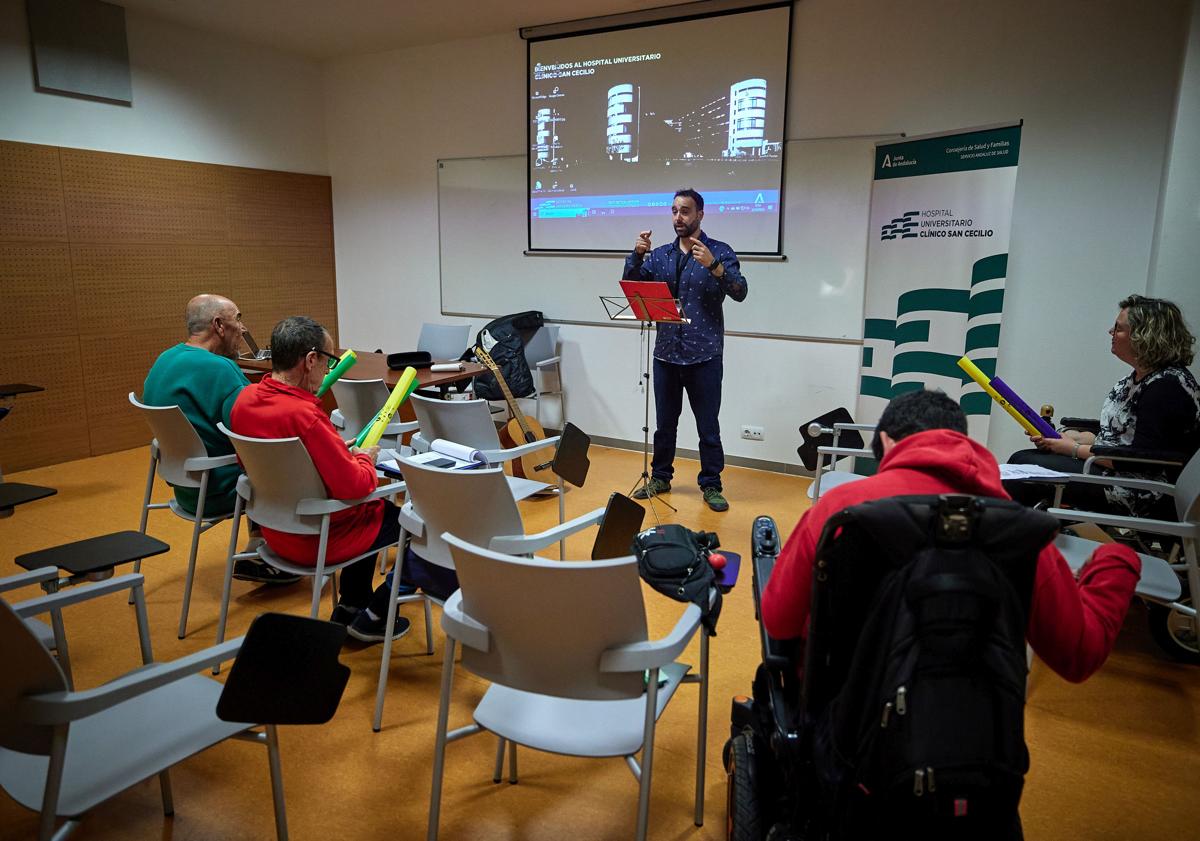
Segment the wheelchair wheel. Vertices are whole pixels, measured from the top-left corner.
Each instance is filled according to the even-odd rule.
[[[755,784],[753,735],[747,731],[734,737],[726,744],[725,761],[727,776],[727,808],[726,835],[727,841],[762,841],[758,793]]]
[[[1157,645],[1173,659],[1192,664],[1200,664],[1200,642],[1196,635],[1192,619],[1163,605],[1148,604],[1148,619],[1150,632]],[[1179,599],[1181,604],[1191,605],[1191,597],[1186,595]]]

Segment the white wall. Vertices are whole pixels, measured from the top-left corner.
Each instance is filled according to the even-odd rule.
[[[1193,331],[1200,327],[1200,4],[1193,0],[1187,50],[1178,97],[1168,173],[1163,194],[1160,228],[1150,286],[1151,294],[1176,301],[1184,310]]]
[[[1142,5],[1132,26],[1128,3],[1019,0],[1002,4],[933,0],[896,7],[870,0],[804,0],[794,7],[789,138],[932,132],[1024,118],[1023,132],[999,370],[1033,404],[1051,400],[1061,413],[1093,415],[1121,368],[1108,354],[1106,333],[1121,295],[1145,289],[1187,20],[1184,0]],[[439,319],[436,159],[522,153],[525,142],[525,48],[514,34],[335,61],[326,68],[326,105],[337,236],[340,328],[347,341],[360,346],[412,347],[421,321]],[[728,454],[796,464],[797,424],[837,405],[854,406],[858,360],[856,347],[735,337],[727,340],[723,433]],[[638,440],[641,423],[636,342],[628,330],[567,326],[563,328],[570,419],[592,434]],[[989,444],[1002,457],[1024,441],[1016,426],[998,414]],[[766,427],[764,442],[742,441],[736,431],[745,422]],[[679,445],[694,448],[696,439],[684,417]],[[520,276],[495,278],[496,283],[520,284]],[[755,294],[753,264],[747,265],[751,296]]]
[[[0,0],[0,139],[203,162],[321,174],[328,174],[320,67],[316,63],[128,12],[126,18],[133,93],[132,108],[35,91],[24,0]]]

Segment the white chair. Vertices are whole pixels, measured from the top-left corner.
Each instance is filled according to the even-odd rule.
[[[451,532],[474,544],[507,554],[530,555],[601,521],[606,509],[599,508],[540,533],[527,536],[519,509],[508,488],[505,474],[498,468],[471,470],[443,470],[404,460],[402,465],[407,488],[407,499],[400,512],[402,549],[407,534],[413,553],[428,563],[449,570],[456,569],[450,548],[440,535]],[[381,661],[373,728],[377,733],[381,728],[383,708],[391,654],[391,635],[399,602],[423,600],[426,619],[427,653],[433,654],[430,602],[441,602],[423,593],[411,596],[398,596],[399,575],[394,575]]]
[[[50,624],[35,618],[24,619],[25,623],[41,644],[48,650],[56,654],[59,665],[63,672],[69,689],[73,686],[65,628],[59,609],[55,608],[47,611],[52,619]],[[51,582],[57,579],[59,573],[56,567],[43,567],[43,568],[27,571],[0,579],[0,593],[8,593],[23,587]]]
[[[347,436],[354,436],[373,420],[390,395],[390,391],[382,379],[364,380],[341,379],[331,387],[338,406],[331,414],[330,418],[333,425]],[[395,420],[385,428],[382,446],[400,449],[400,435],[418,430],[418,422],[403,422]]]
[[[438,837],[446,743],[486,730],[500,737],[492,780],[499,782],[507,745],[510,782],[517,782],[516,744],[560,754],[590,757],[623,757],[639,783],[635,839],[643,841],[647,832],[656,722],[682,682],[699,682],[695,824],[703,825],[703,770],[706,723],[708,636],[700,632],[701,675],[689,675],[690,666],[674,662],[700,627],[700,609],[688,603],[674,628],[660,640],[649,640],[641,583],[634,557],[570,564],[533,558],[517,558],[477,547],[450,535],[442,535],[451,549],[462,587],[444,605],[442,624],[446,639],[436,736],[428,840]],[[447,731],[456,649],[462,643],[461,668],[491,683],[473,714],[474,724]]]
[[[1106,486],[1120,486],[1166,494],[1173,498],[1177,522],[1061,508],[1050,508],[1049,513],[1066,522],[1084,522],[1106,527],[1122,528],[1141,533],[1179,539],[1184,561],[1169,563],[1157,557],[1140,552],[1142,572],[1135,592],[1144,599],[1164,606],[1170,613],[1162,618],[1169,623],[1172,614],[1190,627],[1190,644],[1180,646],[1191,650],[1193,659],[1198,659],[1197,643],[1200,639],[1200,620],[1195,607],[1200,590],[1200,557],[1197,552],[1200,541],[1200,452],[1189,460],[1175,485],[1148,480],[1086,474],[1068,476],[1065,481]],[[1055,540],[1072,569],[1077,572],[1098,544],[1080,537],[1061,535]],[[1190,604],[1181,603],[1180,573],[1187,578]]]
[[[524,348],[525,357],[533,376],[535,392],[532,398],[535,402],[535,418],[544,425],[541,414],[543,397],[550,396],[557,397],[559,402],[559,429],[566,423],[565,398],[561,374],[561,357],[559,349],[559,329],[558,325],[544,324],[534,334]]]
[[[330,499],[321,478],[299,438],[261,439],[239,435],[219,424],[218,428],[229,437],[247,473],[239,479],[223,585],[217,642],[224,640],[235,560],[257,556],[272,566],[290,573],[313,577],[310,617],[317,617],[322,586],[339,570],[360,559],[375,555],[379,548],[333,564],[325,562],[331,515],[363,503],[403,492],[405,483],[398,482],[379,487],[372,493],[355,501]],[[242,510],[255,522],[270,529],[293,534],[319,535],[318,552],[313,565],[295,564],[279,556],[264,542],[255,553],[235,553]],[[337,604],[337,589],[334,581],[330,590],[333,604]]]
[[[417,350],[428,352],[434,361],[458,360],[470,342],[470,324],[451,325],[425,322],[422,326],[418,339]]]
[[[153,662],[141,575],[132,574],[10,606],[0,601],[0,657],[5,664],[6,678],[0,691],[0,785],[19,804],[40,814],[39,841],[67,838],[90,809],[149,777],[159,777],[164,815],[174,814],[169,767],[227,738],[258,742],[267,748],[278,839],[288,838],[277,735],[274,724],[266,723],[263,731],[255,731],[256,724],[223,717],[221,707],[235,695],[241,699],[235,712],[286,704],[279,692],[261,693],[262,671],[239,660],[225,686],[196,672],[235,657],[243,645],[243,637],[166,663]],[[53,610],[130,588],[136,610],[143,667],[82,693],[70,691],[61,669],[22,620],[38,613]],[[303,672],[316,671],[309,662],[300,675],[284,675],[282,692],[305,690],[287,677],[303,679]],[[258,662],[282,659],[274,648],[258,652]],[[341,690],[327,694],[335,710]],[[55,830],[60,815],[67,820]],[[254,627],[245,639],[248,648]]]
[[[814,504],[819,500],[821,493],[843,484],[861,479],[866,477],[852,471],[856,458],[874,459],[874,452],[868,447],[857,448],[840,446],[840,438],[843,433],[849,431],[874,433],[875,425],[844,422],[835,423],[829,428],[818,422],[813,422],[803,429],[812,440],[822,435],[832,435],[831,445],[817,447],[817,462],[813,480],[806,493]],[[841,458],[851,458],[851,471],[836,470],[836,464]]]
[[[205,513],[208,487],[212,469],[237,464],[237,455],[209,456],[199,435],[178,406],[155,407],[141,403],[131,391],[127,398],[148,423],[154,437],[150,445],[150,463],[142,506],[139,532],[147,533],[149,510],[167,509],[179,517],[193,523],[192,535],[178,629],[179,639],[185,638],[200,535],[218,523],[231,518],[229,513],[210,515]],[[198,488],[198,499],[195,514],[190,513],[183,509],[174,498],[165,503],[151,503],[155,473],[172,486]],[[140,572],[141,560],[136,560],[133,569],[134,573]]]
[[[448,401],[432,399],[413,394],[411,400],[420,430],[412,439],[413,450],[426,451],[434,440],[443,439],[480,451],[491,465],[497,465],[528,454],[557,446],[560,436],[555,436],[510,448],[503,448],[486,402],[482,400]],[[521,499],[550,487],[547,483],[510,477],[516,499]],[[547,451],[546,460],[551,460],[554,454]]]

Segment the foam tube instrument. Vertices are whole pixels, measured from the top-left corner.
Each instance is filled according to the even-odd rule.
[[[352,367],[357,363],[357,356],[354,350],[348,348],[342,355],[336,365],[327,374],[323,380],[316,394],[318,398],[323,396],[331,387],[337,381]]]
[[[958,366],[974,381],[997,403],[1015,419],[1029,435],[1039,436],[1043,434],[993,388],[987,376],[967,357],[963,356],[957,362]]]
[[[358,446],[369,448],[377,445],[382,437],[386,428],[403,402],[417,387],[417,373],[415,368],[407,366],[404,370],[386,402],[370,426]]]

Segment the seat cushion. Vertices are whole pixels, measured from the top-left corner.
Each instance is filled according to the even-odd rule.
[[[193,675],[71,724],[57,815],[74,818],[125,789],[218,742],[249,728],[244,724],[224,722],[216,718],[215,707],[223,686],[206,676]],[[49,758],[0,749],[0,786],[25,807],[39,812],[41,807]]]
[[[482,727],[513,742],[539,750],[575,756],[596,757],[629,756],[641,749],[644,731],[645,695],[614,701],[577,700],[530,693],[492,684],[475,710],[474,719]],[[691,667],[685,664],[671,663],[660,671],[667,680],[658,690],[656,721]]]

